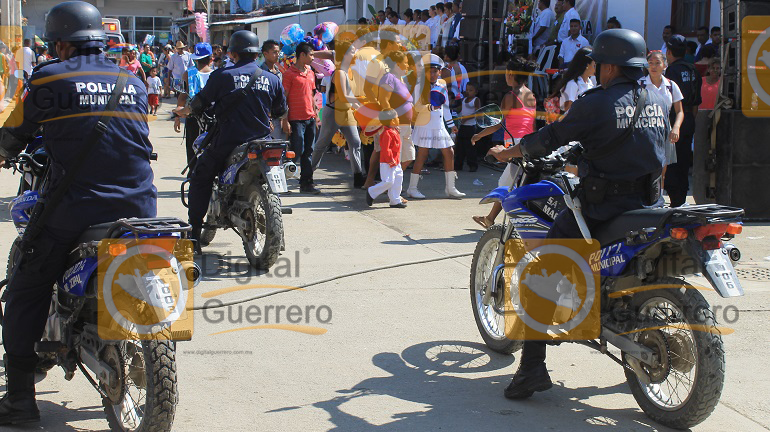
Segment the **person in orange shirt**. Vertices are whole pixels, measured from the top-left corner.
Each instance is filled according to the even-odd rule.
[[[366,133],[370,135],[379,133],[380,151],[380,162],[379,166],[381,182],[367,189],[366,201],[369,206],[373,206],[373,201],[381,194],[387,192],[391,208],[406,208],[407,204],[402,201],[400,196],[403,183],[403,172],[400,161],[401,147],[401,135],[398,127],[399,121],[397,112],[393,109],[382,111],[379,117],[381,125],[372,126],[368,127]]]

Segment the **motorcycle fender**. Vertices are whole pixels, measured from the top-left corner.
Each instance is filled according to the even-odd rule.
[[[270,188],[272,192],[276,194],[280,193],[284,193],[288,192],[287,183],[283,167],[281,166],[271,166],[266,173],[267,180]]]
[[[735,271],[732,263],[729,258],[726,248],[722,247],[714,250],[703,250],[700,243],[691,239],[688,243],[690,254],[698,263],[704,276],[712,285],[721,297],[725,298],[743,296],[744,292]]]
[[[479,204],[487,204],[497,202],[502,202],[505,197],[509,194],[509,187],[498,187],[492,191],[481,200]]]

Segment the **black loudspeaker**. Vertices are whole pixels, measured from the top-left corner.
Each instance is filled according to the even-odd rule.
[[[743,19],[748,16],[765,16],[770,15],[770,1],[764,0],[722,0],[722,35],[726,50],[726,64],[723,71],[724,93],[729,99],[734,100],[734,107],[740,107],[741,101],[741,37]]]
[[[489,17],[489,12],[484,9],[485,3],[491,6],[492,10],[492,17],[499,18],[503,16],[503,9],[504,3],[500,0],[469,0],[462,3],[462,13],[465,17],[480,16]]]
[[[469,64],[473,65],[477,68],[482,68],[488,64],[489,54],[489,47],[488,43],[475,41],[475,40],[464,39],[460,41],[460,54],[462,63],[467,66]]]
[[[739,37],[741,30],[741,21],[747,16],[770,15],[770,3],[766,0],[722,0],[723,25],[722,32],[724,38],[729,39]]]
[[[460,28],[460,37],[469,40],[481,40],[485,41],[489,39],[489,25],[490,21],[486,18],[474,17],[466,17],[461,21]],[[493,39],[499,38],[501,29],[501,23],[497,21],[492,21]]]
[[[716,182],[715,197],[717,203],[744,208],[748,219],[770,219],[770,194],[761,187],[770,183],[770,146],[762,145],[756,138],[770,136],[770,121],[765,118],[748,118],[739,110],[722,111],[717,130],[715,160],[706,163],[706,168],[716,169]],[[694,171],[705,167],[694,165]]]

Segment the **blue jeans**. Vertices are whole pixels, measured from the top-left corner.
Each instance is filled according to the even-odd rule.
[[[291,128],[290,145],[295,154],[294,162],[300,164],[300,185],[309,185],[313,183],[313,177],[312,156],[316,133],[316,119],[312,119],[297,121],[290,121]]]

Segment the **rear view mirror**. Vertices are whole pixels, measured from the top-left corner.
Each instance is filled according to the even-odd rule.
[[[501,109],[498,105],[494,104],[490,104],[485,106],[481,108],[475,113],[477,125],[482,128],[487,128],[501,124],[503,116],[502,115]]]
[[[24,79],[24,71],[19,69],[18,69],[14,72],[14,76],[18,79]]]

